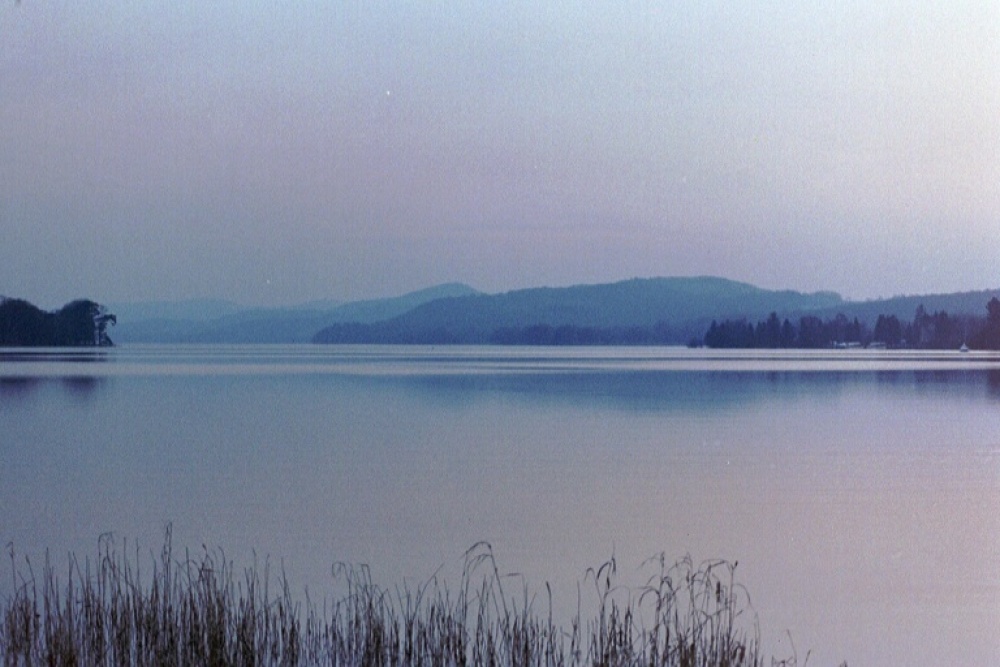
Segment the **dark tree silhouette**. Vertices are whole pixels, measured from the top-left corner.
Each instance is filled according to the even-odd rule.
[[[111,346],[112,342],[107,333],[107,326],[117,322],[115,315],[108,312],[105,307],[95,302],[83,299],[70,302],[54,313],[47,312],[22,299],[1,299],[0,304],[0,346],[50,346],[54,347],[73,346],[85,347],[98,346]]]
[[[970,346],[977,349],[1000,350],[1000,299],[993,297],[987,304],[987,315],[985,325],[970,341]]]
[[[959,349],[968,338],[969,345],[978,349],[1000,349],[1000,299],[994,297],[987,306],[988,315],[986,319],[970,316],[952,316],[943,310],[929,314],[922,305],[918,306],[912,321],[904,324],[894,315],[879,315],[872,333],[860,318],[838,314],[831,319],[823,320],[813,315],[801,316],[797,328],[786,319],[780,324],[776,312],[754,325],[742,320],[713,321],[703,338],[705,346],[719,348],[816,348],[865,346],[876,343],[889,347],[908,347],[918,349]]]
[[[879,315],[875,327],[873,335],[873,340],[884,344],[888,347],[897,347],[902,343],[903,337],[903,329],[902,324],[895,315]]]

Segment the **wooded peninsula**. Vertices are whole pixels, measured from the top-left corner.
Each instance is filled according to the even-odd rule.
[[[107,333],[107,326],[116,324],[117,318],[102,305],[86,299],[74,300],[54,312],[47,312],[22,299],[0,298],[0,346],[13,347],[105,347],[114,345]]]

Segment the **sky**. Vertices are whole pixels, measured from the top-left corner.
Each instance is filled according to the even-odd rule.
[[[837,291],[849,299],[1000,287],[1000,6],[995,0],[777,1],[424,3],[76,0],[0,0],[0,292],[52,308],[80,296],[108,302],[216,297],[255,306],[387,296],[455,280],[485,291],[604,282],[647,276],[717,275],[769,288]]]

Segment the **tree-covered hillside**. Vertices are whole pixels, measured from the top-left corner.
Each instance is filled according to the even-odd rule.
[[[532,288],[497,294],[479,294],[431,300],[400,315],[380,321],[342,320],[319,331],[312,340],[323,343],[432,344],[623,345],[705,344],[721,347],[825,347],[836,344],[876,342],[890,347],[957,348],[962,344],[984,347],[978,335],[983,325],[983,305],[1000,295],[1000,290],[904,297],[867,301],[846,301],[833,292],[804,293],[788,290],[770,290],[717,277],[675,277],[625,280],[615,283],[554,288]]]
[[[616,283],[553,288],[533,288],[493,295],[481,294],[430,301],[398,317],[375,323],[338,323],[319,332],[313,340],[330,343],[493,343],[544,344],[677,344],[701,336],[714,317],[763,317],[769,312],[809,311],[833,307],[842,302],[838,295],[828,292],[809,294],[792,291],[767,290],[743,283],[712,277],[630,279]]]

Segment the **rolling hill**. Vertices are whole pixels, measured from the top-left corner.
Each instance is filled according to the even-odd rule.
[[[430,300],[477,293],[470,287],[457,283],[450,283],[408,293],[397,297],[336,304],[336,302],[315,302],[287,308],[242,308],[229,302],[204,300],[176,302],[148,302],[115,306],[119,319],[115,337],[121,343],[292,343],[309,342],[318,330],[337,322],[375,322],[396,317]]]
[[[911,321],[919,305],[929,313],[945,311],[953,315],[984,316],[986,304],[1000,289],[948,294],[912,295],[865,301],[847,301],[834,292],[805,293],[791,290],[771,290],[718,277],[637,278],[613,283],[524,289],[488,295],[461,283],[445,284],[391,298],[341,303],[322,301],[286,308],[246,309],[226,301],[151,302],[110,306],[119,317],[114,339],[121,342],[198,343],[417,343],[682,344],[702,338],[712,321],[734,320],[761,321],[773,312],[794,322],[806,314],[828,319],[841,313],[872,328],[879,315],[894,315],[902,321]]]
[[[715,277],[633,279],[614,283],[556,288],[532,288],[493,295],[477,294],[429,301],[398,317],[375,323],[338,323],[319,331],[313,340],[317,342],[444,343],[513,342],[520,333],[531,327],[557,329],[577,338],[574,342],[602,342],[602,332],[616,332],[627,339],[632,333],[638,342],[682,343],[694,336],[701,336],[712,319],[765,317],[770,312],[809,312],[838,306],[844,302],[839,295],[829,292],[806,294],[801,292],[766,290],[748,284]],[[645,332],[653,332],[652,339]]]

